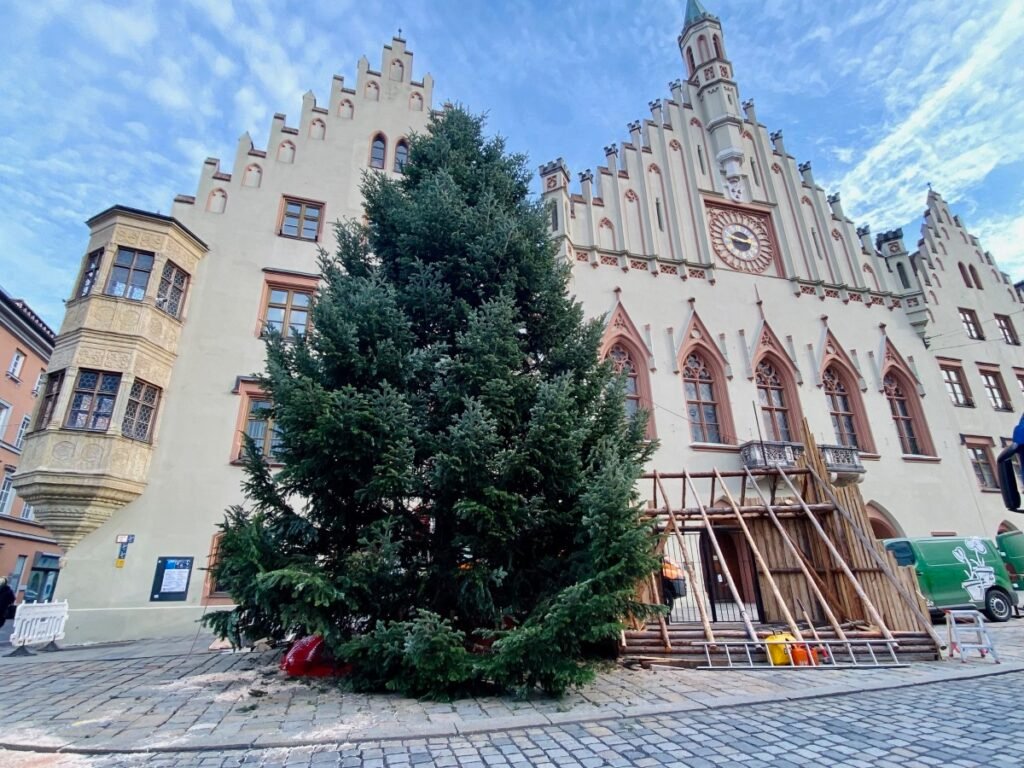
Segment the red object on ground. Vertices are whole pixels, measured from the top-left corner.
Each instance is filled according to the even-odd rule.
[[[294,677],[322,677],[343,676],[349,674],[352,668],[350,664],[340,663],[336,661],[325,646],[322,636],[308,636],[295,642],[282,658],[280,668],[288,675]]]

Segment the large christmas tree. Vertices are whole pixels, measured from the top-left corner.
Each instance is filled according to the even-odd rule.
[[[655,568],[651,530],[639,524],[634,485],[651,448],[644,440],[644,420],[626,418],[622,383],[598,357],[601,330],[567,294],[568,267],[557,260],[543,208],[529,196],[525,157],[507,153],[501,138],[486,139],[482,119],[456,107],[432,118],[428,133],[413,138],[402,178],[371,172],[362,182],[367,222],[338,225],[336,254],[321,256],[322,281],[308,334],[294,341],[271,335],[262,385],[271,398],[282,469],[274,475],[250,445],[245,488],[248,505],[228,511],[214,577],[233,594],[238,608],[206,618],[220,634],[281,637],[293,632],[320,634],[337,657],[352,663],[357,687],[443,697],[480,681],[523,691],[537,686],[557,694],[592,677],[592,649],[616,637],[626,614],[647,612],[633,600],[636,583]]]

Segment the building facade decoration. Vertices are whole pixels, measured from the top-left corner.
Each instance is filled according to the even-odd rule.
[[[1017,293],[937,194],[930,192],[921,241],[911,252],[897,229],[877,238],[845,216],[838,196],[818,187],[809,164],[799,164],[785,149],[783,136],[759,123],[752,100],[741,100],[720,21],[694,0],[689,0],[679,43],[683,76],[649,104],[650,118],[630,121],[628,138],[594,150],[600,164],[574,177],[561,158],[540,167],[540,189],[552,236],[571,271],[569,290],[604,328],[600,353],[623,377],[629,411],[648,413],[648,436],[660,443],[650,467],[669,471],[793,464],[803,450],[803,416],[835,476],[860,482],[876,513],[877,530],[922,535],[943,529],[990,537],[1007,516],[976,465],[1013,430],[1014,412],[1024,408],[1024,374],[1018,330],[1021,306]],[[362,172],[401,174],[403,137],[425,130],[432,105],[432,78],[414,79],[413,55],[399,37],[384,47],[378,70],[361,58],[354,83],[336,75],[325,106],[308,92],[296,128],[274,114],[265,150],[243,134],[229,168],[212,158],[203,163],[196,193],[176,197],[171,218],[118,207],[97,215],[47,372],[14,484],[69,549],[56,595],[72,602],[69,638],[82,641],[192,632],[206,605],[230,602],[206,580],[194,578],[186,601],[172,610],[150,600],[149,589],[158,556],[193,557],[198,567],[208,566],[223,510],[242,500],[238,452],[242,433],[257,439],[271,465],[276,457],[273,425],[261,416],[270,405],[251,374],[265,363],[261,335],[268,326],[303,334],[317,283],[317,249],[329,245],[329,222],[362,215],[357,191]],[[944,374],[953,362],[976,401],[952,403]],[[117,534],[135,534],[131,552],[116,565],[111,549]],[[997,375],[1008,411],[993,407],[982,394],[998,390]],[[968,339],[960,310],[976,315],[976,338]],[[964,279],[938,279],[942,258],[953,275],[962,262]]]

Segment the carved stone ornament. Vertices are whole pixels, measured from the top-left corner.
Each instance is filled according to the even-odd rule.
[[[729,208],[721,208],[708,206],[708,225],[713,251],[720,261],[735,270],[754,274],[763,273],[775,260],[774,238],[772,237],[769,219],[766,215]]]

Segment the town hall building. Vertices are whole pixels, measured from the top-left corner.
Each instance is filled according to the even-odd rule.
[[[991,536],[1012,523],[995,486],[994,457],[1024,407],[1024,371],[1015,323],[1022,307],[1007,279],[936,193],[928,194],[923,237],[911,253],[898,229],[873,236],[846,217],[839,198],[816,185],[809,163],[798,163],[740,95],[721,23],[695,0],[689,0],[679,44],[683,76],[650,105],[650,116],[629,124],[628,140],[605,147],[601,164],[575,179],[560,159],[541,167],[542,194],[562,257],[572,265],[570,288],[590,316],[606,319],[602,352],[627,378],[627,408],[649,412],[649,436],[660,444],[650,466],[664,471],[726,469],[796,463],[809,428],[837,482],[860,482],[877,536],[953,533]],[[378,69],[362,58],[353,82],[336,75],[325,104],[307,92],[295,125],[275,114],[265,149],[243,134],[230,164],[207,159],[195,194],[177,196],[170,216],[117,205],[89,219],[90,234],[13,485],[67,551],[55,597],[71,603],[68,640],[91,641],[193,632],[202,613],[232,603],[207,573],[225,508],[242,502],[241,436],[248,433],[272,465],[277,446],[270,404],[251,374],[264,366],[264,330],[302,333],[318,283],[317,246],[331,247],[333,221],[363,216],[358,182],[364,169],[401,175],[411,132],[425,130],[433,104],[431,76],[416,80],[404,39],[385,45]]]

